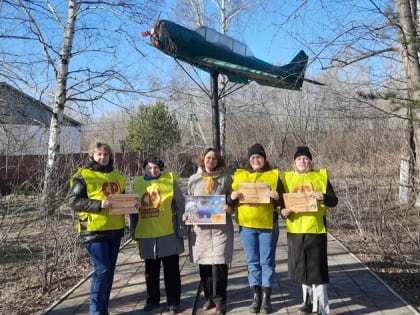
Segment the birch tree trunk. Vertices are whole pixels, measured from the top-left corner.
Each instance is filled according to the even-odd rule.
[[[56,205],[56,191],[59,175],[57,171],[58,161],[58,155],[60,151],[60,137],[66,99],[67,84],[67,80],[69,68],[70,57],[72,49],[76,19],[80,5],[77,0],[69,0],[68,5],[67,23],[64,30],[64,38],[59,57],[59,64],[55,74],[57,79],[56,88],[54,97],[53,114],[50,125],[48,147],[47,159],[42,198],[43,204],[45,211],[49,214],[54,213]]]
[[[416,202],[416,206],[420,206],[420,187],[418,177],[420,166],[420,161],[417,157],[417,148],[420,147],[420,85],[420,75],[419,50],[416,25],[417,25],[417,1],[407,0],[394,0],[398,16],[400,34],[400,50],[408,84],[408,98],[409,102],[408,107],[409,120],[410,120],[408,133],[409,135],[409,144],[411,151],[409,158],[409,164],[413,166],[411,171],[410,171],[416,194],[415,198]]]
[[[220,12],[220,31],[222,34],[226,34],[228,30],[231,20],[236,16],[246,9],[250,5],[245,2],[242,4],[236,2],[237,7],[230,12],[227,12],[227,4],[225,0],[219,1],[214,1],[215,6],[217,7]],[[220,114],[219,126],[220,130],[220,151],[223,157],[226,152],[225,144],[226,140],[226,126],[227,104],[227,97],[223,97],[219,99],[220,108],[219,106]],[[225,76],[221,76],[221,90],[225,90],[228,84],[228,80]],[[228,1],[229,4],[232,4],[232,1]]]
[[[220,114],[219,126],[220,130],[220,152],[223,157],[225,154],[225,150],[226,128],[226,115],[227,111],[226,102],[226,98],[219,98],[220,108],[219,106]],[[227,30],[226,11],[226,5],[225,0],[220,1],[222,2],[215,2],[215,5],[219,7],[220,13],[220,29],[221,33],[226,34]],[[228,83],[226,78],[222,75],[221,80],[222,89],[224,89]]]

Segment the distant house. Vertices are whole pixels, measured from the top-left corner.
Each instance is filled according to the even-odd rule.
[[[0,82],[0,155],[39,155],[47,153],[50,123],[53,113],[52,108],[4,82]],[[71,153],[80,153],[80,141],[81,123],[64,115],[59,142],[60,146],[60,153],[68,154]]]

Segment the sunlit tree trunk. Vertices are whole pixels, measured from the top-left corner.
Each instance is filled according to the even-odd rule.
[[[228,30],[231,20],[251,5],[245,1],[242,3],[236,3],[236,8],[229,12],[227,12],[226,4],[227,5],[226,0],[214,1],[215,6],[219,9],[220,13],[220,33],[226,34]],[[219,103],[220,119],[219,125],[220,127],[220,150],[223,156],[225,153],[226,125],[227,103],[227,98],[221,98]],[[228,84],[228,80],[225,76],[221,76],[221,89],[224,90]],[[229,5],[233,2],[228,0]]]
[[[220,114],[220,150],[222,155],[224,156],[226,151],[225,149],[226,129],[226,117],[227,109],[226,98],[221,98],[220,101],[220,108],[219,106]],[[226,1],[222,0],[219,8],[220,12],[220,21],[221,31],[224,35],[225,34],[227,30],[226,15],[225,10],[226,12],[226,7],[225,2]],[[221,79],[221,85],[222,89],[224,89],[228,83],[228,81],[226,77],[222,76]]]
[[[420,161],[417,156],[417,148],[420,147],[420,75],[419,50],[417,35],[417,1],[407,0],[394,0],[398,15],[400,42],[400,50],[408,84],[408,93],[409,105],[408,109],[409,121],[409,143],[411,151],[409,157],[409,164],[413,166],[410,172],[414,181],[416,205],[420,206],[420,183],[417,178],[420,170]]]
[[[76,19],[80,4],[77,0],[69,0],[68,5],[68,10],[67,23],[64,30],[64,40],[61,48],[59,64],[56,74],[56,86],[53,109],[53,114],[50,125],[48,147],[47,161],[43,189],[43,205],[48,213],[53,213],[56,205],[56,193],[59,175],[57,171],[57,157],[60,151],[60,147],[59,143],[66,99],[67,84],[67,80],[69,68],[70,56],[72,49]]]

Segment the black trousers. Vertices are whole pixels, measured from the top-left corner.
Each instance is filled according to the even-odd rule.
[[[146,303],[151,304],[156,304],[160,303],[160,271],[161,263],[163,264],[164,278],[166,296],[168,305],[180,305],[181,283],[179,265],[179,255],[172,255],[156,259],[145,259],[145,271],[147,294]]]
[[[212,299],[217,304],[226,305],[227,290],[228,264],[204,265],[200,264],[199,267],[200,276],[203,287],[204,294],[207,299]]]

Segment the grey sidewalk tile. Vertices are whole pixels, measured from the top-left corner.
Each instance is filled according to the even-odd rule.
[[[404,315],[419,314],[400,297],[374,275],[336,240],[332,236],[328,237],[330,281],[328,288],[330,303],[330,315],[347,314],[355,315],[359,314]],[[145,298],[144,263],[138,255],[138,251],[132,243],[128,243],[120,250],[111,298],[110,315],[146,315],[169,314],[165,299],[165,294],[163,280],[163,271],[161,277],[161,303],[159,308],[150,312],[143,312]],[[276,254],[276,272],[277,284],[273,287],[272,300],[274,315],[297,315],[302,299],[301,286],[288,279],[287,268],[287,241],[284,222],[281,222],[280,237]],[[236,225],[234,248],[234,258],[229,270],[229,275],[227,305],[227,315],[250,315],[248,308],[252,298],[252,292],[248,285],[246,260],[239,238]],[[194,314],[199,315],[214,315],[213,311],[203,312],[201,308],[205,301],[203,295],[198,295],[199,281],[198,266],[191,263],[186,252],[180,258],[182,289],[180,315]],[[55,303],[45,315],[87,315],[90,280],[88,278],[58,303]]]

